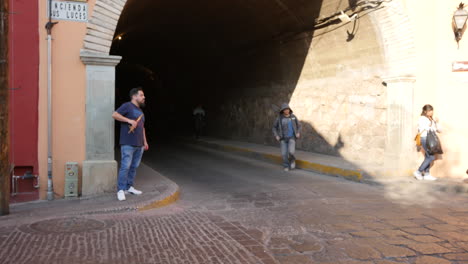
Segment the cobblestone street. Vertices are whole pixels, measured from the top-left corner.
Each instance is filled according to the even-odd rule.
[[[145,163],[177,183],[181,188],[181,198],[177,203],[164,208],[142,212],[116,212],[73,215],[64,209],[48,217],[35,213],[34,205],[28,205],[32,212],[27,216],[21,214],[19,219],[15,218],[15,208],[10,216],[0,218],[0,258],[2,263],[186,263],[208,264],[253,263],[347,264],[362,263],[386,264],[397,263],[426,264],[457,264],[468,263],[468,197],[460,195],[427,193],[422,186],[412,186],[412,191],[370,186],[298,170],[286,174],[277,166],[199,147],[177,146],[160,146],[145,156]]]

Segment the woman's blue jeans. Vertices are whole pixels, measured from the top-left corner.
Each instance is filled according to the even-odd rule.
[[[435,159],[435,156],[428,153],[426,145],[427,139],[427,137],[421,137],[421,144],[424,149],[424,152],[425,158],[418,170],[421,172],[428,173],[430,172],[430,168],[431,164]]]
[[[283,167],[286,168],[290,168],[291,162],[295,160],[294,153],[295,155],[295,139],[293,138],[289,138],[291,139],[283,139],[280,141],[281,153],[283,161]]]

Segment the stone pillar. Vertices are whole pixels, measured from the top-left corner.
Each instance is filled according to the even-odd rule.
[[[385,154],[385,176],[400,177],[409,177],[414,169],[414,165],[416,161],[415,146],[414,140],[416,129],[416,125],[413,121],[413,106],[414,88],[416,79],[413,77],[396,77],[392,78],[385,78],[384,80],[387,85],[387,132]]]
[[[111,116],[115,108],[115,66],[121,61],[121,56],[114,56],[81,50],[81,61],[86,65],[86,76],[87,80],[86,97],[86,157],[83,163],[82,182],[82,195],[92,195],[105,192],[111,192],[116,191],[117,173],[117,163],[114,156],[114,121]]]

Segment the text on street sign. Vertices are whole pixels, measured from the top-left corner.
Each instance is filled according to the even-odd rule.
[[[52,0],[51,7],[50,9],[48,7],[48,12],[50,11],[52,19],[59,20],[64,20],[82,22],[88,22],[88,4],[86,3],[78,2],[64,1]]]

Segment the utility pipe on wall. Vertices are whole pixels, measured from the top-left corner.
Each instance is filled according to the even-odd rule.
[[[51,35],[53,26],[59,22],[52,22],[52,0],[49,0],[49,20],[45,27],[47,31],[47,50],[48,70],[47,68],[48,74],[48,87],[47,91],[48,109],[47,113],[48,117],[48,170],[47,196],[48,201],[54,200],[54,196],[52,172],[53,167],[52,160],[52,37]]]

